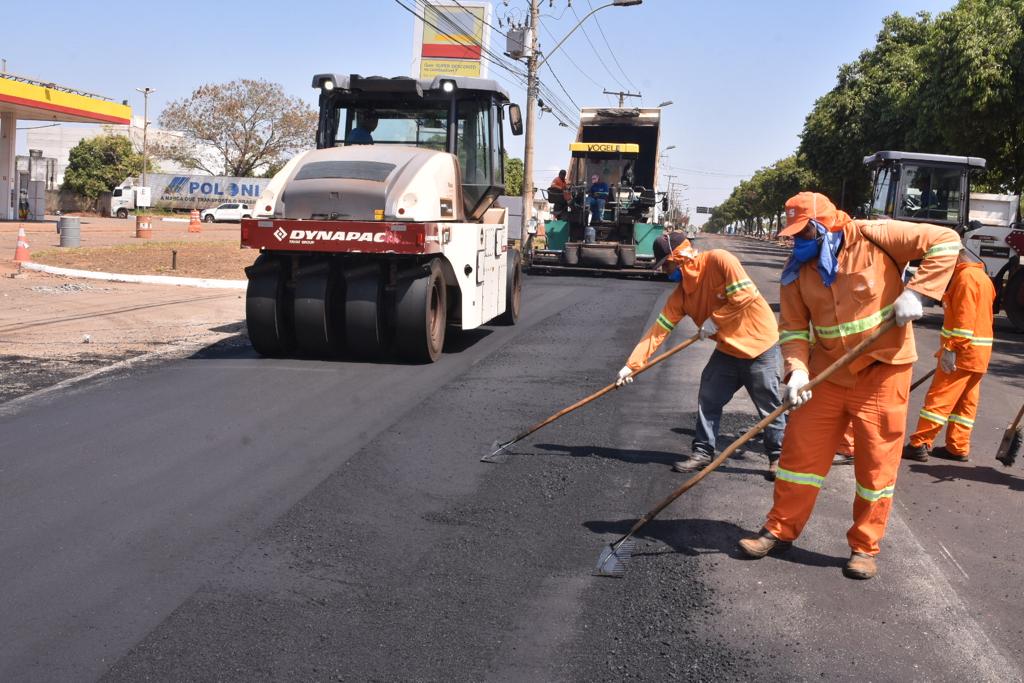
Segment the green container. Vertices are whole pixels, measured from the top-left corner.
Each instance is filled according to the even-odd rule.
[[[636,254],[639,256],[653,257],[654,253],[653,248],[654,241],[664,232],[664,226],[657,224],[647,224],[639,223],[634,225],[634,238],[636,245]]]
[[[547,238],[547,249],[560,251],[564,250],[566,242],[569,240],[569,225],[567,221],[557,220],[552,220],[545,223],[545,230]]]

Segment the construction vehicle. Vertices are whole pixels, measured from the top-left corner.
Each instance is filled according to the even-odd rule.
[[[273,198],[272,216],[241,221],[241,246],[261,250],[254,264],[247,268],[246,324],[253,347],[261,355],[331,357],[343,353],[369,359],[393,352],[410,361],[433,362],[441,355],[447,326],[467,331],[493,321],[514,325],[520,313],[521,256],[508,246],[508,211],[493,204],[504,188],[504,152],[502,123],[507,117],[514,135],[522,132],[520,110],[493,80],[461,77],[436,77],[432,80],[317,74],[312,85],[320,91],[316,149],[301,154]]]
[[[657,108],[583,108],[576,139],[570,146],[571,160],[567,176],[571,201],[560,219],[545,222],[545,241],[528,250],[527,259],[530,267],[535,269],[616,270],[635,273],[648,271],[653,263],[653,243],[665,229],[655,221],[658,205],[656,186],[661,111]],[[594,175],[609,187],[601,216],[593,215],[590,192]]]
[[[986,162],[984,158],[896,151],[879,151],[863,159],[873,172],[872,198],[866,212],[869,218],[888,217],[908,221],[944,225],[964,233],[964,244],[982,260],[996,288],[996,312],[1002,309],[1016,329],[1024,332],[1024,268],[1021,264],[1021,257],[1024,252],[1024,227],[1018,217],[1019,197],[1011,195],[995,195],[970,192],[970,173],[984,170]]]

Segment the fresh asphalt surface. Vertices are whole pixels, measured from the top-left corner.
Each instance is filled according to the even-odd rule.
[[[993,371],[985,380],[971,463],[904,463],[877,579],[855,583],[840,576],[853,491],[852,467],[833,469],[805,534],[790,553],[756,562],[739,559],[734,545],[741,534],[758,528],[772,499],[758,447],[740,453],[641,531],[638,551],[622,580],[590,576],[600,549],[684,479],[669,469],[691,439],[698,376],[712,345],[694,346],[636,381],[516,445],[504,465],[478,462],[500,440],[610,382],[669,291],[665,283],[594,277],[528,276],[522,322],[514,328],[489,328],[454,339],[442,361],[430,366],[258,359],[244,343],[219,347],[185,360],[138,370],[0,418],[0,680],[488,680],[503,681],[666,680],[1022,680],[1024,462],[1007,471],[992,459],[1002,431],[1024,396],[1024,339],[999,321]],[[708,236],[698,246],[733,250],[773,305],[783,252],[772,244]],[[935,308],[918,327],[918,376],[933,366],[941,313]],[[722,431],[737,433],[756,419],[743,393],[729,407]],[[687,320],[669,342],[677,343],[695,330]],[[914,415],[924,394],[923,388],[911,399]]]

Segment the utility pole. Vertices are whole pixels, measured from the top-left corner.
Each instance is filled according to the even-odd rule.
[[[148,127],[149,123],[148,114],[148,96],[156,90],[145,86],[145,88],[136,88],[137,91],[143,93],[144,97],[144,114],[143,137],[143,155],[142,178],[142,187],[148,187],[147,182],[148,139]]]
[[[673,201],[672,186],[673,184],[672,179],[679,176],[678,175],[666,174],[668,181],[667,195],[668,201],[668,209],[667,214],[670,220],[672,219]]]
[[[619,91],[611,91],[603,90],[603,94],[610,95],[616,95],[619,99],[618,107],[620,108],[624,107],[624,97],[633,97],[638,98],[642,97],[642,93],[634,93]]]
[[[530,0],[529,45],[529,54],[527,58],[527,99],[524,150],[524,170],[522,186],[522,226],[521,239],[524,244],[527,238],[527,229],[533,214],[533,202],[534,188],[533,179],[535,126],[536,120],[536,104],[538,97],[538,26],[540,11],[540,0]]]

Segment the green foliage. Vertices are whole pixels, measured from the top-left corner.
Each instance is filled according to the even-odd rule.
[[[83,140],[70,151],[63,187],[94,200],[118,185],[128,177],[140,175],[142,170],[142,155],[135,152],[128,138],[114,135],[105,135]]]
[[[805,158],[794,155],[785,158],[768,167],[760,169],[748,180],[742,181],[733,191],[729,198],[717,207],[704,227],[705,231],[717,232],[727,225],[741,223],[747,232],[758,232],[778,226],[785,201],[794,194],[807,189],[818,189],[818,181],[807,166]],[[764,225],[766,219],[769,225]]]
[[[506,155],[504,163],[505,183],[505,195],[510,196],[518,196],[522,194],[522,186],[524,174],[524,164],[522,159],[514,157],[510,157]]]

